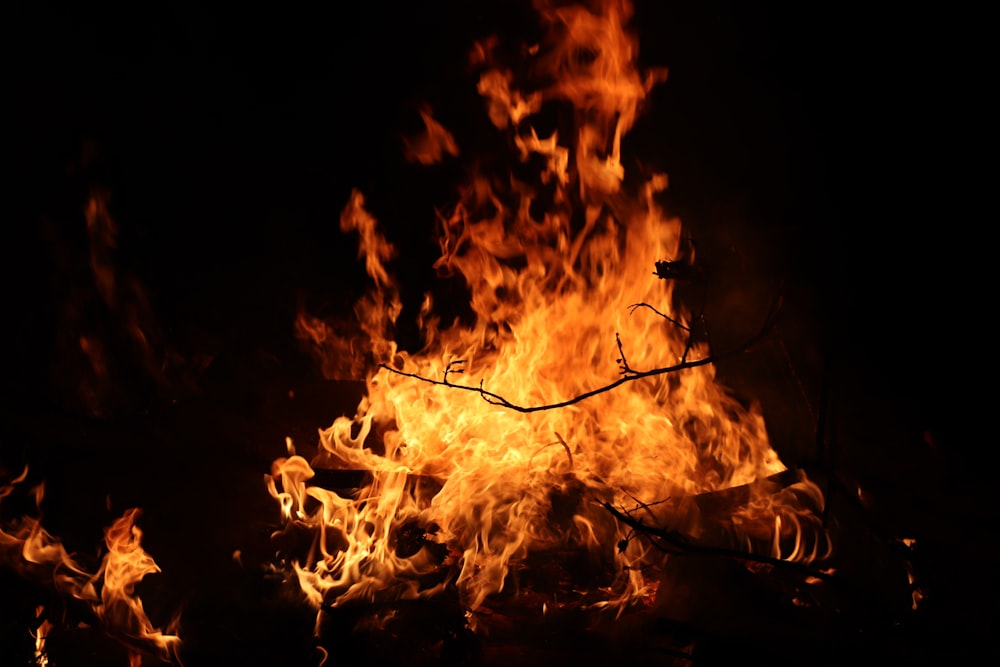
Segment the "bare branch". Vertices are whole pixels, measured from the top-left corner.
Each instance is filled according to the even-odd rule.
[[[557,431],[555,434],[559,442],[562,446],[566,452],[569,460],[570,468],[572,470],[574,466],[573,460],[573,456],[570,448],[562,436]]]
[[[653,306],[644,302],[629,305],[629,313],[632,314],[639,308],[647,308],[657,315],[673,324],[682,330],[690,332],[690,328],[686,326],[680,321],[673,318],[661,312]]]
[[[486,390],[482,379],[478,387],[454,384],[448,377],[450,373],[460,372],[453,369],[454,362],[449,364],[441,380],[437,380],[391,367],[382,362],[378,366],[392,373],[431,384],[467,391],[477,392],[488,403],[523,413],[529,413],[562,408],[579,403],[599,394],[610,391],[626,383],[692,368],[711,364],[744,352],[764,338],[772,330],[783,299],[779,295],[775,299],[759,332],[747,340],[741,345],[720,353],[694,360],[688,360],[686,356],[692,345],[690,338],[684,355],[679,363],[640,372],[629,369],[625,366],[623,372],[628,371],[615,381],[564,400],[541,405],[527,406],[514,403],[496,393]]]
[[[443,374],[443,380],[446,384],[450,384],[448,378],[449,374],[455,373],[456,374],[460,374],[464,373],[464,368],[458,367],[466,362],[463,358],[459,360],[453,360],[449,362]]]
[[[623,347],[620,335],[617,331],[615,335],[616,339],[616,344],[618,348],[620,357],[617,359],[621,375],[629,375],[634,372],[629,366]]]

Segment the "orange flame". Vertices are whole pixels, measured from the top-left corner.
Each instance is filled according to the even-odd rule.
[[[28,570],[51,579],[51,583],[58,593],[91,603],[97,600],[96,583],[100,576],[88,573],[66,550],[62,542],[43,528],[38,517],[22,516],[6,527],[0,527],[0,562],[16,569]],[[17,486],[27,479],[28,471],[27,465],[21,474],[0,488],[0,500],[12,494]],[[32,489],[36,506],[40,505],[44,495],[44,484],[38,484]]]
[[[142,602],[135,592],[136,585],[148,574],[161,572],[152,557],[141,546],[142,531],[134,524],[141,512],[136,507],[128,510],[109,527],[105,531],[105,540],[108,551],[102,564],[103,582],[101,593],[101,604],[96,607],[97,614],[113,633],[138,648],[130,648],[130,660],[133,667],[141,664],[143,652],[154,652],[167,662],[177,660],[180,638],[175,635],[168,635],[154,627],[144,610]]]
[[[476,321],[470,326],[439,321],[429,294],[420,315],[426,345],[417,352],[400,351],[390,332],[400,310],[396,284],[383,267],[395,250],[380,235],[360,193],[354,192],[341,218],[342,231],[359,231],[360,252],[376,288],[355,308],[373,360],[382,365],[367,378],[367,393],[353,418],[339,418],[320,433],[321,454],[312,462],[296,454],[276,461],[267,482],[287,521],[314,528],[313,552],[293,565],[303,591],[314,605],[433,596],[448,587],[456,587],[467,610],[474,611],[506,587],[512,567],[542,553],[585,552],[605,576],[575,584],[566,598],[615,609],[651,597],[656,588],[645,576],[664,556],[635,540],[605,507],[635,507],[645,518],[694,539],[714,537],[782,559],[804,561],[825,556],[828,546],[813,510],[823,506],[822,492],[803,475],[783,489],[769,479],[786,468],[770,445],[761,412],[744,406],[717,382],[710,362],[619,384],[614,391],[592,391],[639,372],[711,357],[708,345],[695,339],[691,314],[674,300],[672,282],[657,278],[652,269],[657,261],[682,259],[681,222],[665,214],[656,198],[668,183],[662,173],[635,187],[626,182],[620,147],[652,86],[665,79],[665,69],[642,73],[635,68],[637,42],[625,28],[633,10],[626,0],[580,5],[536,2],[547,38],[527,51],[531,76],[521,87],[509,70],[493,65],[495,40],[476,45],[474,63],[484,66],[478,87],[493,123],[523,160],[545,165],[532,178],[473,173],[454,208],[440,216],[438,272],[463,277]],[[311,483],[315,466],[364,470],[372,482],[349,498]],[[540,137],[530,121],[547,103],[571,110],[574,135]],[[747,497],[729,510],[722,535],[697,496],[744,485]]]
[[[0,563],[37,578],[49,579],[56,592],[83,601],[94,611],[109,635],[129,646],[130,660],[133,665],[140,665],[144,654],[154,654],[167,661],[178,661],[179,636],[165,634],[153,626],[135,592],[135,586],[148,574],[160,571],[152,557],[140,547],[141,531],[134,525],[140,510],[130,508],[105,531],[107,551],[96,573],[90,574],[66,550],[60,540],[46,531],[37,517],[22,517],[6,529],[0,527]],[[28,476],[27,466],[18,477],[0,488],[0,500],[10,495]],[[37,631],[37,651],[43,651],[44,637],[53,627],[46,621]],[[40,483],[34,490],[36,504],[40,504],[45,492]]]
[[[49,663],[46,647],[46,640],[50,631],[52,630],[53,624],[47,619],[43,619],[33,634],[35,641],[35,649],[34,656],[36,667],[48,667]],[[44,606],[39,606],[36,610],[36,618],[41,618],[44,611]]]
[[[446,154],[457,157],[459,151],[456,141],[450,132],[434,118],[429,109],[421,109],[419,113],[425,127],[425,131],[417,137],[412,139],[404,137],[405,155],[407,160],[425,165],[431,165],[441,162]]]

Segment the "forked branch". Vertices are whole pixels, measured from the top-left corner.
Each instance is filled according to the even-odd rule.
[[[529,413],[557,409],[576,404],[599,394],[604,393],[630,382],[711,364],[744,352],[767,336],[773,327],[782,304],[782,299],[780,295],[773,301],[763,324],[758,332],[740,345],[723,352],[692,360],[687,357],[693,345],[693,329],[682,325],[646,304],[634,304],[632,310],[641,307],[649,308],[688,332],[685,351],[678,363],[643,371],[637,371],[628,366],[620,338],[616,335],[620,358],[618,362],[621,375],[617,380],[564,400],[540,405],[519,405],[498,394],[486,389],[482,379],[478,386],[460,385],[449,380],[449,375],[463,372],[462,368],[455,368],[464,361],[453,361],[448,364],[441,380],[397,369],[383,363],[378,366],[392,373],[430,384],[478,393],[486,402],[522,413]]]

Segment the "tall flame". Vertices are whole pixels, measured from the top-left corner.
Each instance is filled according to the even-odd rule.
[[[678,372],[645,375],[642,371],[709,359],[712,350],[696,336],[692,314],[675,300],[672,283],[653,274],[657,261],[693,260],[682,241],[680,220],[666,215],[656,199],[668,182],[661,173],[637,185],[626,182],[621,146],[651,88],[665,79],[665,70],[641,72],[636,68],[637,42],[626,27],[633,10],[626,0],[575,5],[539,0],[535,5],[547,36],[527,50],[529,79],[516,82],[510,70],[494,63],[495,40],[476,45],[472,60],[482,68],[478,87],[491,120],[526,167],[516,175],[473,172],[453,209],[439,216],[439,274],[460,276],[467,287],[473,323],[441,322],[428,294],[419,317],[426,345],[417,352],[402,351],[391,335],[401,308],[397,285],[384,264],[396,251],[377,230],[362,194],[355,191],[343,212],[341,230],[358,232],[361,256],[375,286],[356,309],[375,368],[354,418],[340,417],[320,433],[320,453],[313,462],[293,453],[274,462],[267,484],[289,522],[312,527],[316,536],[311,554],[293,564],[304,593],[317,606],[370,600],[428,597],[454,586],[467,610],[474,611],[507,586],[512,568],[542,554],[586,553],[596,575],[572,585],[572,595],[582,602],[618,608],[649,597],[655,589],[645,574],[664,557],[631,536],[607,507],[642,508],[646,520],[696,539],[712,531],[694,499],[702,494],[749,484],[749,495],[729,515],[726,539],[785,559],[806,560],[823,554],[825,539],[803,529],[817,521],[810,511],[824,502],[818,488],[804,476],[780,490],[766,480],[786,469],[769,443],[762,414],[742,404],[717,383],[711,363],[684,364]],[[312,483],[316,466],[367,471],[371,482],[349,497]],[[531,120],[552,107],[571,116],[560,125],[565,135],[540,136]],[[622,379],[612,391],[593,391]]]
[[[135,507],[127,510],[105,530],[105,540],[108,551],[102,563],[103,579],[100,604],[95,607],[98,615],[106,625],[133,647],[130,651],[130,661],[133,667],[141,666],[143,653],[153,651],[165,661],[176,661],[180,644],[178,635],[167,634],[155,627],[148,617],[134,588],[146,575],[161,572],[154,559],[141,546],[142,531],[134,524],[142,512]]]

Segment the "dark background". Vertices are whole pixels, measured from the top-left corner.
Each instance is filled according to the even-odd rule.
[[[526,2],[343,3],[321,11],[303,7],[218,9],[176,2],[158,9],[36,3],[10,11],[5,22],[5,156],[9,159],[0,276],[4,312],[2,370],[6,447],[33,428],[22,415],[63,411],[109,422],[147,414],[193,387],[221,390],[318,376],[316,366],[293,337],[293,321],[300,304],[323,315],[346,312],[365,286],[354,239],[339,233],[338,216],[352,188],[362,189],[389,237],[406,250],[395,266],[411,301],[433,283],[433,207],[448,204],[460,171],[445,164],[428,170],[404,163],[401,135],[418,128],[416,110],[427,100],[466,151],[480,142],[487,124],[464,61],[473,38],[496,33],[516,39],[535,29]],[[966,633],[984,622],[975,610],[977,573],[991,568],[993,512],[980,508],[989,487],[979,467],[989,425],[979,386],[992,381],[982,360],[989,331],[987,218],[978,203],[979,114],[977,17],[898,3],[642,2],[635,15],[642,64],[671,68],[626,144],[628,154],[671,174],[666,206],[699,241],[699,252],[725,276],[722,306],[780,284],[790,303],[781,329],[814,397],[831,387],[846,422],[826,443],[848,480],[861,481],[881,496],[885,520],[930,537],[934,566],[945,563],[935,617]],[[83,206],[95,186],[108,192],[120,235],[113,256],[120,280],[142,287],[142,313],[153,350],[173,375],[152,379],[92,287]],[[100,415],[78,395],[87,368],[73,342],[83,330],[103,335],[117,359]],[[720,312],[713,324],[745,326],[739,304],[732,318]]]
[[[422,251],[431,252],[432,206],[446,204],[451,182],[418,175],[401,161],[401,133],[415,127],[416,108],[428,99],[457,132],[473,130],[478,107],[463,65],[471,39],[496,32],[522,38],[534,24],[524,2],[431,2],[391,8],[375,2],[323,12],[302,8],[225,10],[178,4],[158,10],[96,6],[70,8],[38,2],[14,12],[8,24],[6,155],[11,159],[3,280],[9,355],[3,360],[8,381],[40,387],[53,379],[47,364],[67,294],[54,275],[78,270],[87,244],[81,212],[89,188],[107,189],[120,234],[115,261],[145,289],[165,343],[187,350],[208,346],[211,352],[261,344],[287,356],[291,318],[302,298],[318,311],[343,309],[361,289],[352,239],[341,236],[336,220],[351,188],[362,188],[393,239],[406,244],[413,286],[429,279]],[[795,284],[814,286],[841,356],[883,376],[942,432],[955,426],[955,388],[952,357],[978,328],[967,304],[977,285],[964,277],[973,248],[966,204],[954,186],[967,176],[957,157],[967,126],[969,64],[961,19],[888,3],[819,4],[639,2],[636,21],[643,64],[670,67],[670,79],[656,91],[628,149],[671,175],[669,206],[697,237],[721,237]]]

